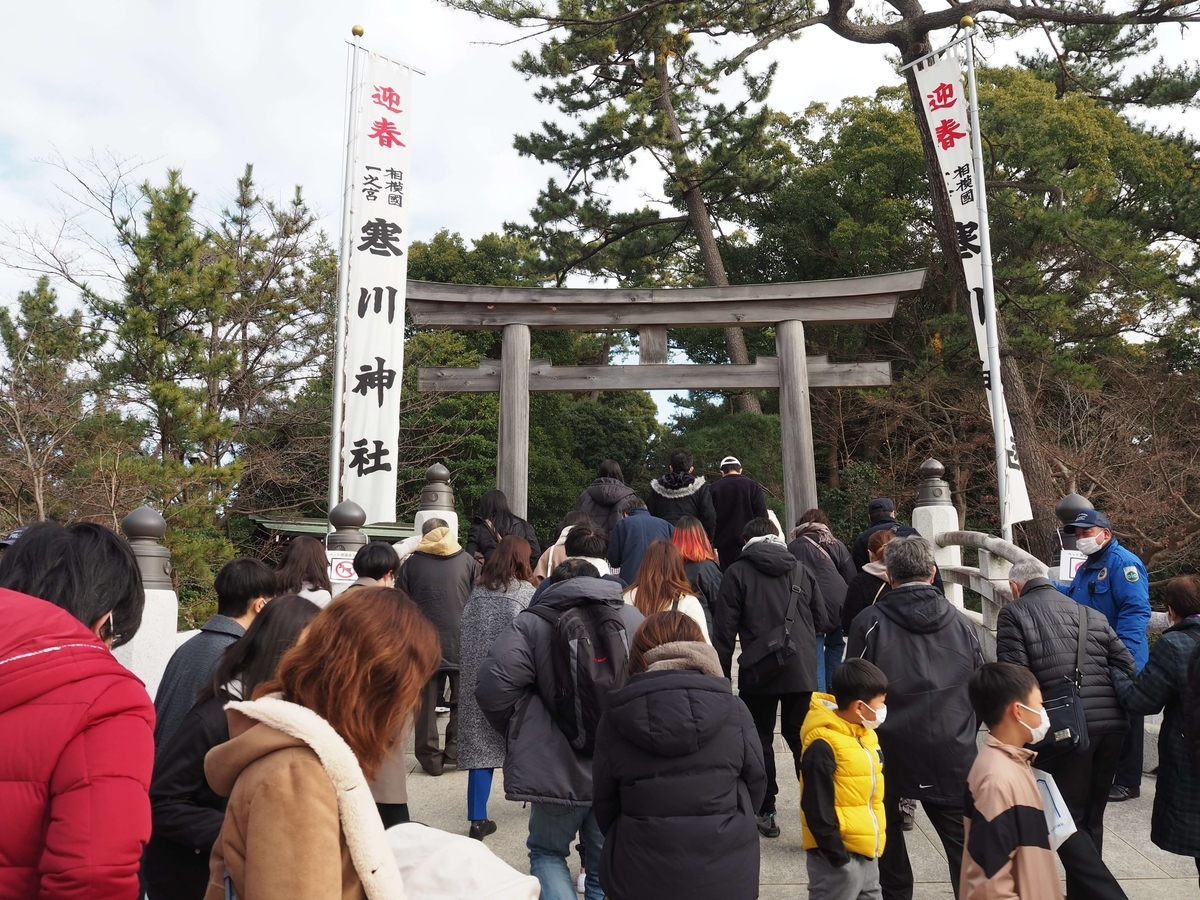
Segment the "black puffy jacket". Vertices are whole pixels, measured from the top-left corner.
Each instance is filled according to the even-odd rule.
[[[895,588],[857,616],[847,640],[847,658],[862,657],[880,667],[888,678],[887,704],[889,716],[877,732],[884,755],[889,793],[894,786],[899,796],[956,807],[963,803],[967,775],[976,756],[977,722],[967,692],[968,680],[984,661],[975,626],[931,584],[909,583]]]
[[[474,557],[478,554],[486,561],[494,551],[502,535],[498,537],[491,524],[476,516],[469,530],[467,543],[463,546],[466,552]],[[528,522],[518,518],[517,525],[511,533],[526,539],[531,548],[530,567],[535,569],[542,552],[541,546],[536,532]]]
[[[1036,675],[1043,692],[1059,688],[1065,679],[1073,679],[1077,660],[1079,609],[1087,612],[1087,637],[1081,692],[1089,736],[1127,732],[1128,720],[1116,696],[1109,669],[1114,666],[1134,678],[1137,673],[1132,656],[1101,613],[1080,605],[1057,590],[1047,578],[1037,578],[1027,582],[1021,597],[1000,610],[997,625],[997,660],[1027,667]]]
[[[690,668],[655,671],[633,675],[624,687],[610,695],[610,705],[599,725],[593,767],[593,808],[606,840],[598,868],[601,882],[610,900],[656,900],[672,897],[700,900],[751,900],[759,895],[759,839],[754,817],[767,789],[761,748],[750,713],[723,678]],[[697,646],[685,643],[663,645],[659,653]],[[701,645],[698,651],[712,654],[711,648]],[[669,664],[686,664],[685,660],[670,659]]]
[[[610,532],[620,518],[618,507],[623,500],[635,494],[635,490],[616,478],[601,477],[596,479],[582,492],[575,505],[574,509],[587,515],[595,527],[601,528]]]
[[[827,631],[837,630],[841,624],[843,607],[849,584],[857,575],[848,550],[840,541],[818,543],[815,535],[801,535],[796,537],[788,546],[789,552],[812,572],[821,589],[829,615]]]
[[[718,565],[710,560],[685,561],[684,566],[686,575],[694,593],[700,601],[705,611],[710,637],[713,633],[714,618],[713,613],[718,601],[722,579],[722,572]]]
[[[790,634],[799,650],[778,673],[766,681],[747,687],[744,679],[739,686],[739,693],[774,694],[809,692],[817,689],[815,634],[825,632],[829,618],[820,588],[810,571],[796,560],[781,541],[760,540],[746,546],[737,560],[724,573],[717,607],[714,611],[713,643],[727,677],[731,675],[735,642],[740,636],[743,652],[754,640],[767,635],[784,623],[791,598],[792,585],[800,588],[796,617]]]

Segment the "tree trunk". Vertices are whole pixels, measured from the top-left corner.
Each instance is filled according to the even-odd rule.
[[[1018,366],[1007,350],[1006,331],[997,305],[997,324],[1000,337],[1001,373],[1018,453],[1025,476],[1034,518],[1027,531],[1031,546],[1039,557],[1056,527],[1052,498],[1056,493],[1049,469],[1041,453],[1031,404]],[[959,250],[953,209],[937,159],[937,150],[924,113],[924,98],[917,87],[914,70],[908,69],[906,78],[926,162],[932,200],[933,220],[944,260],[945,271],[951,286],[948,308],[951,313],[957,310],[957,299],[969,297]],[[912,44],[903,54],[906,63],[930,51],[927,38]],[[977,176],[983,182],[983,172]]]
[[[706,277],[712,286],[727,287],[729,282],[715,237],[708,208],[695,178],[690,171],[692,166],[683,149],[683,137],[670,95],[670,79],[667,52],[658,49],[655,54],[655,69],[660,88],[654,104],[664,116],[668,138],[673,142],[672,159],[677,180],[683,189],[682,196],[688,211],[689,223],[693,228]],[[736,365],[749,365],[750,360],[744,334],[740,327],[728,327],[723,329],[730,362]],[[758,397],[747,392],[732,395],[738,412],[762,413]]]

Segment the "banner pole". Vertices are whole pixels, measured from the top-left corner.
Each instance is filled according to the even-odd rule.
[[[328,504],[330,512],[340,501],[344,377],[346,345],[346,321],[348,306],[348,271],[352,238],[352,219],[351,210],[354,188],[355,141],[358,113],[360,41],[365,30],[356,24],[352,29],[353,41],[350,86],[350,101],[347,119],[342,224],[337,285],[337,309],[335,327],[335,346],[332,388],[331,440]]]
[[[974,37],[978,29],[972,20],[968,26],[968,40],[964,43],[967,49],[970,120],[972,135],[972,148],[976,187],[975,196],[978,216],[987,348],[988,369],[990,384],[990,403],[996,454],[998,500],[1000,505],[1001,533],[1004,540],[1011,541],[1012,531],[1007,505],[1007,442],[1005,424],[1006,409],[1002,390],[997,315],[993,278],[993,271],[983,158],[975,64]]]

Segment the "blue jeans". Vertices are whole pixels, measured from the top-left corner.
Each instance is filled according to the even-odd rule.
[[[845,647],[844,634],[840,628],[825,635],[816,635],[816,656],[818,691],[827,693],[832,691],[832,684],[833,674],[842,661]]]
[[[468,818],[471,822],[487,820],[487,806],[493,779],[493,769],[476,769],[470,770],[468,776],[467,796]]]
[[[575,834],[580,834],[584,848],[586,863],[585,900],[604,900],[604,893],[599,881],[599,863],[604,840],[591,807],[570,807],[554,804],[532,803],[530,809],[528,847],[530,859],[530,872],[541,884],[541,900],[576,900],[576,891],[567,862]]]

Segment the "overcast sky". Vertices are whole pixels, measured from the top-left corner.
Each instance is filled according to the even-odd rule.
[[[215,212],[228,202],[244,163],[254,163],[260,189],[269,196],[286,196],[299,183],[331,234],[338,233],[347,39],[352,23],[365,26],[364,45],[427,71],[415,81],[412,173],[409,192],[412,237],[423,240],[443,226],[470,238],[525,216],[551,172],[512,150],[513,134],[533,130],[548,113],[510,63],[521,47],[489,45],[514,38],[515,32],[426,0],[329,0],[158,2],[20,4],[8,0],[0,13],[0,222],[52,228],[55,171],[35,161],[58,152],[68,159],[106,151],[146,161],[143,176],[159,183],[168,167],[180,168],[203,209]],[[814,101],[830,102],[899,82],[881,47],[854,46],[819,28],[772,52],[781,65],[771,105],[793,114]],[[0,268],[0,302],[7,303],[33,280],[30,275]],[[1182,35],[1163,34],[1165,51],[1176,59],[1184,53]],[[1000,60],[1012,56],[1006,47],[987,51]]]

